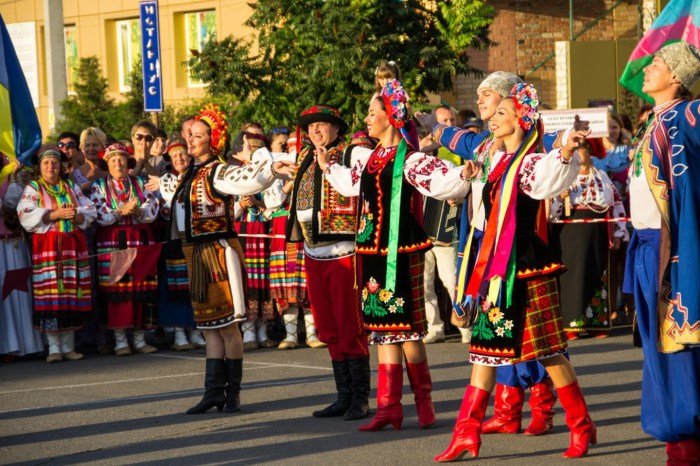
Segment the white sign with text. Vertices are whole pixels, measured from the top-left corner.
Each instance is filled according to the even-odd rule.
[[[586,108],[555,110],[544,110],[539,112],[543,122],[545,132],[552,132],[564,130],[572,128],[577,114],[580,120],[589,121],[589,127],[592,132],[589,137],[608,137],[608,109],[604,107],[595,107],[593,108]]]

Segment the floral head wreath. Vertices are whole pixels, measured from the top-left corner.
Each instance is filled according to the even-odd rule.
[[[133,150],[129,148],[124,144],[120,142],[116,142],[109,145],[104,150],[99,153],[99,158],[106,162],[109,158],[115,155],[121,155],[127,158],[127,159],[131,158],[133,154]]]
[[[199,115],[194,118],[198,121],[203,121],[207,123],[211,129],[210,134],[210,144],[211,150],[214,155],[220,156],[225,148],[228,137],[229,127],[226,116],[220,109],[218,105],[214,104],[207,104],[202,109]]]
[[[528,83],[519,83],[514,85],[510,93],[510,96],[515,105],[519,125],[524,131],[529,131],[539,118],[540,116],[537,110],[539,103],[539,99],[537,91],[534,86]]]
[[[381,92],[381,97],[387,114],[389,118],[389,123],[395,128],[400,129],[404,126],[408,118],[407,102],[409,101],[409,97],[399,80],[393,79],[386,83]]]
[[[392,79],[386,83],[381,92],[381,97],[390,125],[399,130],[406,141],[414,150],[419,150],[419,144],[417,130],[410,118],[407,104],[409,100],[409,97],[402,85],[398,80]]]

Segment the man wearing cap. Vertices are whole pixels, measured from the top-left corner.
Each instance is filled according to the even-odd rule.
[[[668,465],[697,465],[700,458],[700,296],[697,277],[700,273],[700,245],[698,239],[698,213],[700,209],[700,162],[700,100],[690,101],[690,89],[700,77],[700,53],[697,48],[682,41],[660,48],[644,71],[642,91],[654,100],[653,114],[647,122],[643,133],[631,152],[632,161],[629,183],[631,221],[635,229],[628,250],[623,292],[634,294],[638,329],[644,354],[641,405],[641,420],[644,431],[667,444]]]
[[[521,429],[522,408],[524,403],[525,389],[530,388],[531,394],[529,402],[532,413],[532,422],[525,430],[525,435],[541,435],[552,429],[554,412],[553,407],[557,400],[551,382],[540,362],[531,361],[509,366],[498,367],[494,407],[494,416],[483,424],[481,433],[519,433]],[[467,202],[463,206],[460,226],[457,262],[457,303],[463,294],[470,263],[475,260],[475,255],[482,237],[485,220],[485,211],[482,200],[482,193],[489,173],[491,150],[501,143],[492,137],[488,129],[477,133],[454,126],[443,125],[419,115],[419,120],[423,126],[431,126],[434,140],[448,150],[465,159],[473,159],[483,166],[482,175],[471,182],[471,202],[472,212],[471,225],[475,230],[471,251],[465,251],[470,228]],[[477,88],[477,105],[481,120],[487,125],[489,120],[495,115],[497,107],[503,98],[507,97],[514,85],[523,81],[517,75],[502,71],[497,71],[488,75]]]
[[[364,329],[355,275],[355,244],[357,199],[342,196],[330,185],[316,160],[316,149],[326,148],[332,161],[351,167],[356,152],[372,152],[367,149],[345,145],[340,137],[349,129],[335,108],[320,105],[307,108],[298,119],[297,137],[300,142],[299,128],[307,133],[312,144],[302,148],[297,163],[299,168],[295,178],[290,205],[290,214],[287,226],[287,241],[304,243],[308,295],[320,340],[327,344],[331,358],[338,395],[336,401],[325,408],[313,413],[313,417],[331,417],[344,416],[345,420],[361,419],[369,415],[368,401],[370,377],[368,344]]]

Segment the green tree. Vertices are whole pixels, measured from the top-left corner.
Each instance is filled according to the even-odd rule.
[[[58,131],[73,131],[78,133],[87,127],[92,126],[99,127],[106,131],[110,131],[105,124],[108,119],[108,115],[114,110],[114,101],[107,94],[108,84],[102,73],[97,57],[80,58],[73,85],[75,94],[71,95],[60,103],[62,118],[56,125]]]
[[[435,3],[417,0],[259,0],[252,5],[253,13],[245,24],[257,32],[253,40],[238,39],[230,36],[219,41],[211,40],[189,62],[193,75],[208,84],[208,96],[224,105],[233,126],[249,120],[259,121],[266,125],[293,122],[302,109],[313,104],[326,104],[338,107],[346,119],[353,119],[353,126],[360,126],[368,101],[374,90],[374,73],[377,63],[385,58],[396,61],[401,69],[403,83],[409,91],[415,107],[420,107],[429,91],[437,93],[452,90],[454,75],[477,75],[481,72],[470,65],[466,48],[471,47],[482,48],[488,45],[487,29],[495,11],[482,0],[447,0]]]

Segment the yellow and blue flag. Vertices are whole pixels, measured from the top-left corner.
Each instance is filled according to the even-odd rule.
[[[26,80],[2,16],[0,14],[0,151],[6,155],[10,163],[0,171],[0,182],[14,170],[18,161],[24,164],[29,164],[31,155],[40,147],[42,135],[36,112]]]

